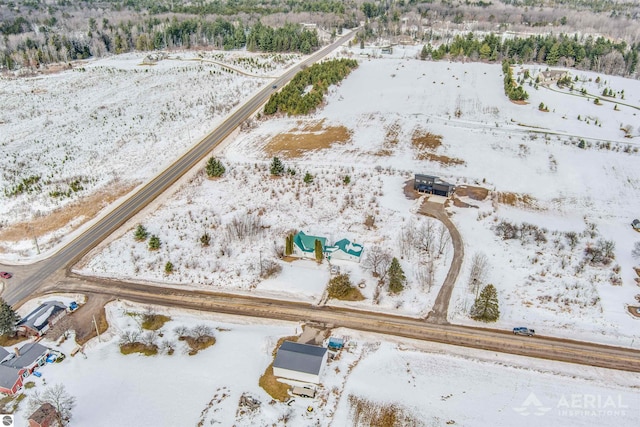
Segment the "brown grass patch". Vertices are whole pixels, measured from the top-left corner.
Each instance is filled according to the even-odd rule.
[[[522,206],[532,208],[536,206],[535,199],[527,194],[520,194],[509,192],[497,192],[496,195],[498,203],[506,204],[511,206],[522,207]]]
[[[299,122],[297,127],[286,133],[279,134],[273,137],[266,145],[264,149],[266,154],[270,157],[277,155],[289,158],[294,158],[302,156],[307,151],[331,148],[333,144],[342,144],[351,140],[352,132],[344,126],[326,126],[324,120],[305,123]]]
[[[156,314],[143,314],[143,320],[141,326],[143,329],[150,330],[157,330],[161,328],[166,323],[172,319],[168,316]]]
[[[635,271],[636,275],[640,277],[640,267],[633,267],[634,271]]]
[[[464,208],[472,208],[470,207],[478,208],[478,206],[473,205],[466,203],[462,201],[458,198],[454,196],[453,199],[453,204],[455,207]]]
[[[25,340],[24,336],[21,337],[16,334],[14,336],[0,335],[0,346],[6,347],[15,345],[16,344],[20,342]]]
[[[488,189],[481,187],[464,185],[462,186],[457,186],[455,192],[456,195],[462,197],[468,197],[474,200],[482,201],[486,199],[489,193]]]
[[[195,355],[200,351],[212,346],[216,343],[215,337],[209,335],[196,338],[189,336],[181,336],[180,340],[186,341],[190,348],[189,355]]]
[[[413,147],[420,151],[426,150],[430,151],[434,151],[438,149],[442,144],[442,136],[434,134],[424,131],[420,129],[416,129],[412,136],[412,143]]]
[[[143,354],[147,356],[156,355],[158,352],[158,347],[154,344],[150,345],[146,345],[142,343],[138,342],[122,344],[120,346],[120,350],[122,354],[126,355],[134,353],[139,353]]]
[[[386,132],[385,136],[384,145],[387,146],[391,145],[392,146],[397,145],[400,129],[401,128],[400,123],[397,121],[387,126],[386,127]]]
[[[393,153],[393,151],[389,149],[381,149],[372,154],[374,154],[376,156],[383,157],[387,157],[392,155]]]
[[[423,425],[421,421],[415,418],[404,409],[393,403],[376,403],[350,394],[348,399],[353,415],[353,425],[377,427],[416,426]]]
[[[25,222],[12,225],[4,228],[0,230],[0,241],[11,241],[16,242],[24,239],[47,234],[59,229],[65,226],[75,219],[81,217],[82,221],[73,226],[74,230],[86,222],[92,219],[104,208],[117,199],[132,191],[138,184],[134,183],[129,185],[117,184],[106,188],[96,193],[86,197],[66,207],[55,210],[51,214]]]
[[[436,154],[436,152],[442,145],[442,136],[430,133],[420,129],[416,129],[413,133],[412,138],[412,145],[416,152],[416,158],[419,160],[424,160],[436,162],[446,166],[459,165],[465,164],[464,160],[443,155]]]
[[[627,311],[628,309],[629,313],[635,317],[636,317],[640,318],[640,314],[637,311],[638,307],[639,309],[640,307],[634,306],[627,306]]]
[[[526,105],[529,103],[523,100],[509,100],[513,103],[519,105]]]
[[[290,387],[289,385],[281,382],[274,376],[273,371],[273,362],[267,368],[264,373],[259,380],[259,386],[265,390],[273,399],[280,401],[286,401],[289,397],[288,391]]]

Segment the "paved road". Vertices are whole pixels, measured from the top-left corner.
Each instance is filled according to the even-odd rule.
[[[144,284],[85,278],[74,276],[43,291],[87,293],[125,299],[143,304],[156,305],[255,317],[259,317],[298,322],[302,321],[322,323],[334,327],[344,327],[359,330],[475,348],[499,352],[636,372],[640,372],[640,351],[548,337],[519,337],[507,332],[453,325],[431,324],[418,319],[337,307],[312,305],[304,303],[225,294],[196,290],[149,286]]]
[[[283,86],[299,72],[301,67],[313,64],[344,43],[354,35],[353,31],[312,55],[273,81],[235,111],[217,128],[160,174],[111,211],[105,217],[48,259],[34,264],[29,269],[22,269],[28,276],[9,284],[2,296],[10,304],[14,305],[24,300],[36,292],[43,285],[51,282],[53,277],[60,276],[60,271],[72,265],[157,197],[164,192],[182,176],[206,156],[237,127],[266,102],[274,91],[271,85]]]
[[[449,270],[441,288],[436,298],[433,308],[427,317],[427,321],[438,324],[448,324],[448,309],[453,289],[459,274],[464,256],[464,247],[461,235],[453,223],[449,218],[444,208],[444,204],[431,202],[426,199],[422,204],[419,211],[421,214],[435,218],[442,222],[446,227],[451,235],[454,252],[452,262]]]

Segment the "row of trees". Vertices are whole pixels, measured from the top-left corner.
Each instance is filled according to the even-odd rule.
[[[563,34],[542,36],[518,37],[503,39],[495,34],[489,34],[480,39],[473,34],[468,32],[467,36],[456,35],[451,43],[444,43],[434,50],[430,45],[426,45],[422,55],[429,55],[435,60],[439,60],[448,55],[453,58],[470,58],[474,60],[482,60],[495,61],[507,59],[513,62],[534,62],[545,63],[551,66],[565,66],[619,75],[631,75],[636,72],[638,64],[638,56],[640,52],[640,44],[635,43],[630,46],[623,41],[615,42],[603,37],[597,37],[589,36],[583,39]]]
[[[504,86],[505,94],[512,100],[516,100],[521,101],[527,99],[529,95],[513,78],[513,74],[509,62],[505,59],[502,64],[502,68],[504,76]]]
[[[321,104],[329,86],[337,83],[344,79],[350,72],[358,66],[357,61],[352,59],[334,59],[334,60],[317,63],[310,67],[301,71],[280,91],[273,94],[265,106],[264,113],[270,115],[280,112],[292,115],[301,115],[308,114]]]
[[[246,47],[251,51],[276,52],[296,52],[309,53],[320,47],[317,32],[294,24],[287,24],[277,29],[258,23],[249,28],[240,23],[227,21],[221,18],[211,21],[200,17],[178,20],[175,16],[171,19],[161,20],[154,17],[137,24],[128,21],[113,25],[105,18],[100,26],[95,19],[90,18],[87,33],[67,33],[56,26],[41,26],[37,33],[27,35],[15,43],[7,44],[0,52],[0,68],[15,69],[21,67],[39,67],[45,64],[97,57],[109,54],[118,54],[131,51],[147,51],[174,48],[211,47],[228,50]]]

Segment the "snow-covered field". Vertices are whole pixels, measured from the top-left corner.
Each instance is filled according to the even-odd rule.
[[[212,129],[237,105],[254,92],[271,81],[267,76],[276,76],[300,59],[298,55],[267,55],[214,52],[177,52],[149,65],[143,63],[144,55],[129,54],[78,64],[73,70],[30,78],[0,80],[0,145],[3,155],[0,171],[0,227],[9,227],[17,223],[34,220],[83,201],[97,193],[105,193],[97,203],[147,180],[166,166]],[[33,237],[37,237],[41,252],[48,250],[87,218],[77,217],[58,225],[59,229],[32,227],[33,236],[14,236],[0,243],[3,258],[15,260],[36,255]]]
[[[349,402],[356,398],[372,402],[372,406],[395,405],[420,426],[463,425],[483,426],[544,425],[554,426],[599,425],[634,426],[640,422],[640,400],[637,387],[640,375],[538,360],[367,334],[343,329],[332,330],[331,335],[345,337],[348,345],[325,368],[319,391],[315,399],[296,398],[291,405],[273,401],[258,384],[259,377],[273,360],[271,354],[279,338],[299,334],[302,328],[297,324],[170,310],[153,310],[172,317],[157,333],[156,342],[171,341],[176,349],[172,356],[163,352],[155,356],[121,355],[118,344],[122,332],[139,330],[140,316],[148,308],[120,302],[107,305],[109,331],[85,345],[85,357],[80,353],[61,362],[41,368],[42,378],[28,377],[37,385],[25,391],[27,395],[60,382],[76,400],[72,425],[96,427],[118,425],[157,426],[197,425],[276,426],[293,425],[352,426],[355,415]],[[186,346],[175,338],[176,327],[190,328],[204,324],[214,330],[216,344],[194,356],[186,355]],[[16,414],[17,425],[22,425],[29,414],[24,400]],[[261,405],[253,410],[239,404],[243,395],[259,401]],[[60,348],[68,355],[74,344],[68,340]],[[56,348],[54,343],[43,341],[47,345]],[[307,406],[315,408],[310,415]]]
[[[526,105],[513,104],[504,96],[500,64],[429,62],[416,59],[418,48],[399,48],[379,58],[365,58],[359,49],[343,49],[336,55],[360,58],[360,67],[328,95],[325,107],[307,118],[264,118],[240,132],[217,153],[227,168],[224,178],[208,181],[200,169],[181,182],[172,195],[128,224],[79,268],[82,273],[192,286],[317,302],[322,300],[323,283],[329,278],[326,265],[278,262],[284,271],[265,281],[259,277],[260,260],[275,260],[289,230],[300,230],[334,240],[346,237],[365,246],[365,252],[376,245],[399,258],[408,278],[408,288],[397,297],[384,292],[378,304],[373,304],[376,280],[362,265],[340,262],[356,284],[364,279],[364,300],[355,306],[414,315],[427,314],[446,273],[453,253],[449,244],[433,263],[434,286],[425,286],[428,267],[421,250],[403,243],[402,237],[432,221],[415,213],[421,201],[405,200],[401,187],[416,172],[437,175],[452,183],[482,186],[491,191],[486,201],[461,198],[477,208],[448,208],[463,237],[466,255],[449,310],[450,322],[469,323],[468,312],[474,296],[467,288],[472,255],[482,252],[488,257],[488,268],[482,284],[491,283],[498,289],[501,313],[498,329],[526,325],[545,335],[565,336],[638,347],[638,321],[624,311],[637,293],[630,251],[638,237],[629,227],[631,220],[640,215],[637,112],[640,105],[640,82],[585,72],[570,72],[575,91],[524,84],[531,97]],[[277,151],[284,134],[294,138],[336,133],[346,130],[347,140],[318,143],[311,149]],[[503,221],[538,225],[539,237],[504,240],[492,230]],[[615,243],[614,260],[606,266],[584,263],[584,251],[601,240]],[[163,242],[159,251],[151,251],[133,239],[133,230],[139,222]],[[269,159],[276,152],[296,174],[274,179],[268,176]],[[243,237],[234,236],[232,225],[248,221],[257,230]],[[601,106],[578,93],[582,89],[595,96],[610,88],[617,97],[601,97]],[[438,143],[411,143],[427,134],[441,136]],[[14,246],[15,254],[34,246],[29,239]],[[205,232],[211,235],[211,246],[203,247],[199,239]],[[565,233],[574,231],[579,238],[572,248]],[[148,127],[130,124],[131,132],[149,132]],[[201,79],[209,78],[206,66],[189,63],[188,67],[203,67]],[[499,200],[527,199],[514,207]],[[302,182],[306,171],[315,176],[312,184]],[[42,80],[18,81],[22,85],[46,84]],[[166,275],[164,266],[170,261],[175,271]],[[167,162],[175,152],[160,144],[165,149]],[[365,225],[368,214],[375,218],[374,224]],[[261,82],[241,93],[246,96]],[[538,110],[542,102],[549,112]],[[117,127],[117,115],[110,123]],[[135,151],[128,143],[123,149]]]

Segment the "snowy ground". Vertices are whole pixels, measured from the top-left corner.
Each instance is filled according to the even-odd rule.
[[[298,55],[260,55],[247,53],[199,52],[176,52],[151,65],[143,65],[144,54],[128,54],[77,64],[74,69],[56,74],[20,79],[2,79],[0,97],[3,107],[0,113],[0,144],[4,156],[0,168],[0,228],[45,216],[99,192],[116,193],[122,188],[131,188],[149,179],[217,125],[234,107],[272,79],[259,76],[278,76],[283,70],[299,60]],[[24,240],[1,242],[0,247],[6,259],[22,259],[36,255],[32,236]],[[60,229],[36,235],[41,251],[47,251],[84,218],[74,218],[68,223],[59,224]]]
[[[349,405],[350,396],[368,400],[377,407],[394,404],[421,426],[441,426],[452,420],[458,425],[488,426],[539,425],[544,422],[548,426],[598,425],[636,426],[640,420],[640,403],[637,386],[640,376],[636,374],[538,360],[361,333],[344,329],[332,330],[332,335],[346,338],[348,346],[326,365],[318,395],[313,399],[296,398],[292,404],[276,403],[258,386],[258,379],[272,360],[271,354],[279,337],[300,334],[301,326],[288,323],[170,310],[158,310],[172,318],[156,335],[156,341],[172,341],[176,347],[175,353],[152,356],[122,355],[119,351],[119,337],[123,331],[139,330],[139,315],[147,308],[121,302],[107,305],[110,327],[99,342],[96,338],[85,346],[86,359],[80,353],[59,363],[41,368],[42,378],[29,377],[37,386],[26,391],[27,395],[59,382],[78,400],[73,413],[73,425],[97,427],[115,425],[164,426],[189,425],[230,425],[245,426],[268,425],[318,425],[351,426],[354,414]],[[204,324],[214,329],[215,345],[190,357],[175,336],[174,328],[182,326],[189,328]],[[243,394],[259,401],[260,405],[255,411],[238,405]],[[25,400],[16,415],[19,426],[28,414]],[[60,348],[68,355],[74,344],[67,340]],[[311,415],[306,412],[308,406],[315,408]]]
[[[432,62],[417,60],[418,49],[406,47],[374,59],[365,58],[359,49],[342,49],[336,55],[359,57],[361,66],[329,94],[325,107],[307,118],[264,118],[251,128],[242,131],[218,154],[228,169],[223,179],[209,180],[200,172],[181,184],[172,197],[161,201],[161,207],[137,217],[80,268],[85,273],[313,301],[322,299],[321,282],[328,278],[326,266],[280,263],[285,271],[265,281],[259,278],[259,259],[274,259],[284,245],[284,234],[295,229],[337,240],[345,236],[365,246],[365,252],[376,244],[400,259],[408,279],[408,289],[399,296],[383,294],[379,304],[372,304],[376,279],[360,265],[345,262],[340,266],[348,270],[355,284],[364,279],[364,300],[357,307],[418,315],[428,312],[446,273],[452,253],[450,246],[434,262],[434,286],[425,286],[428,266],[416,245],[403,245],[403,236],[431,221],[415,214],[419,201],[407,201],[402,194],[402,184],[416,172],[438,175],[451,183],[481,185],[492,191],[488,201],[465,200],[479,208],[448,208],[462,233],[466,256],[452,301],[449,321],[466,324],[472,299],[467,286],[471,255],[483,251],[490,261],[485,283],[493,283],[499,291],[502,316],[498,329],[526,325],[545,335],[566,336],[630,346],[640,345],[636,319],[625,313],[624,304],[632,304],[637,293],[630,250],[639,236],[630,231],[629,222],[640,215],[637,112],[640,105],[640,82],[585,72],[571,73],[575,91],[524,84],[531,97],[526,105],[513,104],[504,96],[500,64]],[[350,133],[347,141],[320,146],[283,160],[297,175],[270,179],[268,166],[274,138],[286,134],[318,134],[342,127]],[[534,224],[545,230],[546,242],[503,240],[492,231],[501,220]],[[601,239],[615,242],[615,260],[607,266],[582,265],[584,249]],[[132,231],[141,222],[164,243],[159,251],[149,251],[145,243],[134,242]],[[418,149],[411,144],[413,136],[428,133],[442,136],[441,145]],[[234,237],[229,224],[243,220],[257,226],[255,233],[241,238]],[[530,198],[529,205],[510,206],[496,201],[499,194]],[[582,89],[597,95],[610,88],[617,97],[603,97],[600,106],[578,92]],[[581,235],[578,244],[570,249],[565,236],[569,230]],[[206,248],[198,241],[205,231],[211,234],[212,244]],[[301,181],[307,171],[316,177],[311,185]],[[14,247],[16,253],[34,244],[26,241]],[[367,215],[376,216],[373,228],[364,224]],[[166,262],[174,263],[175,271],[165,275]],[[137,133],[149,127],[129,125]],[[352,179],[349,185],[342,184],[346,174]],[[543,102],[549,111],[538,111]],[[206,67],[189,62],[187,67]]]

